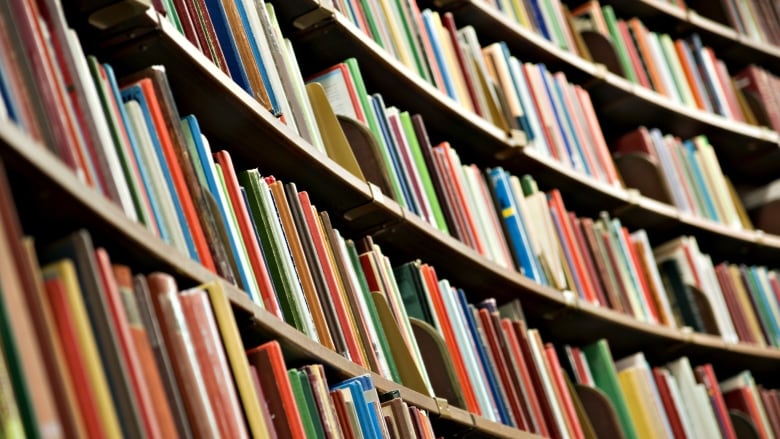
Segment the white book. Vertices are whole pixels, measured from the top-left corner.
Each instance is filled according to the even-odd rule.
[[[551,151],[546,139],[539,117],[535,108],[535,104],[530,92],[529,87],[528,79],[525,74],[524,70],[520,61],[514,57],[510,57],[509,62],[510,71],[516,82],[517,86],[517,93],[532,133],[526,133],[526,137],[529,141],[529,145],[546,157],[551,157]]]
[[[688,417],[685,405],[677,382],[668,370],[664,369],[660,369],[662,378],[666,383],[672,400],[673,405],[677,413],[682,425],[683,431],[687,437],[694,438],[693,427],[689,418]]]
[[[544,351],[544,347],[539,344],[540,337],[537,329],[529,329],[527,332],[529,344],[534,363],[538,371],[544,393],[553,412],[553,417],[562,438],[567,439],[571,437],[562,410],[562,404],[559,400],[553,384],[552,378],[548,372],[550,368],[547,363]]]
[[[176,248],[184,255],[188,255],[188,249],[181,222],[179,220],[174,202],[178,202],[175,192],[165,178],[161,167],[164,162],[158,155],[151,138],[148,126],[139,103],[133,99],[124,103],[130,124],[127,128],[132,131],[138,144],[140,155],[137,159],[146,170],[150,179],[152,194],[156,199],[160,215],[159,219],[161,223],[160,229],[166,232],[163,236],[166,242]]]
[[[498,423],[500,419],[497,407],[489,391],[489,386],[486,374],[478,355],[476,345],[477,341],[471,335],[468,322],[454,288],[452,288],[447,280],[443,279],[438,282],[446,310],[456,337],[463,360],[466,366],[472,389],[473,389],[479,406],[484,417]]]

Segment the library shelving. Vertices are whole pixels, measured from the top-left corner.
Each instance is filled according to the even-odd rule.
[[[780,350],[724,341],[720,337],[640,322],[622,313],[584,303],[573,295],[536,284],[515,271],[499,267],[460,242],[435,229],[384,195],[374,186],[353,176],[274,118],[142,2],[88,1],[73,8],[78,21],[91,23],[85,33],[100,36],[93,48],[120,72],[128,73],[152,65],[165,65],[181,114],[196,113],[211,141],[226,145],[242,169],[258,167],[308,191],[318,206],[330,212],[338,225],[354,235],[371,234],[391,256],[418,258],[435,265],[442,275],[464,287],[472,299],[494,297],[503,302],[520,297],[531,324],[557,343],[584,344],[606,337],[616,358],[642,349],[652,363],[661,364],[686,354],[694,363],[712,362],[725,377],[748,367],[763,386],[780,386],[776,371],[780,362]],[[391,101],[423,115],[434,138],[456,140],[462,154],[484,166],[502,164],[513,171],[541,173],[540,182],[573,194],[570,206],[587,215],[606,209],[632,228],[646,228],[660,241],[682,234],[693,234],[706,244],[706,250],[718,259],[732,258],[742,263],[771,264],[780,257],[780,237],[757,231],[741,231],[688,215],[632,191],[597,183],[523,149],[522,135],[501,132],[486,121],[464,111],[390,57],[330,8],[309,0],[276,2],[281,18],[296,35],[295,43],[305,72],[312,73],[350,56],[358,57],[371,89],[385,93]],[[684,107],[609,73],[606,69],[556,48],[475,0],[434,3],[454,13],[460,23],[477,27],[484,42],[506,40],[514,54],[558,68],[587,87],[597,103],[602,124],[616,131],[641,124],[654,124],[682,136],[704,133],[722,143],[728,173],[749,182],[765,182],[780,169],[778,134]],[[81,181],[51,153],[11,125],[0,123],[0,156],[11,174],[12,186],[26,233],[47,238],[84,226],[96,233],[102,244],[143,270],[166,270],[191,285],[219,279],[194,261],[175,253]],[[292,363],[321,362],[335,378],[361,376],[368,371],[315,342],[257,306],[239,288],[224,285],[247,344],[279,339],[287,360]],[[399,390],[404,401],[431,413],[438,433],[456,436],[531,438],[540,437],[488,420],[375,375],[371,376],[380,391]],[[678,27],[688,26],[702,33],[708,44],[714,44],[727,62],[740,63],[739,48],[769,65],[778,61],[777,48],[756,43],[694,13],[647,0],[634,9],[618,9],[650,19],[655,16],[674,17]],[[57,227],[49,225],[49,212],[56,212]],[[726,41],[738,48],[731,54]],[[612,1],[616,7],[628,2]]]

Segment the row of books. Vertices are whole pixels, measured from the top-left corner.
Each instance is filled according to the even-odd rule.
[[[622,70],[622,76],[635,83],[652,90],[680,104],[717,114],[741,122],[756,123],[750,106],[730,75],[725,63],[718,59],[714,51],[703,44],[699,36],[695,33],[686,39],[673,39],[669,35],[648,31],[638,17],[627,20],[617,19],[609,6],[601,7],[597,1],[591,1],[571,13],[578,19],[578,26],[585,27],[606,37],[612,42]]]
[[[780,308],[778,300],[780,289],[777,279],[777,272],[761,266],[748,266],[723,262],[714,264],[710,256],[701,252],[695,239],[691,237],[680,237],[655,248],[654,252],[668,292],[669,301],[678,324],[688,326],[699,332],[719,334],[728,342],[740,341],[765,346],[778,346],[778,323],[780,319]]]
[[[288,211],[299,229],[317,225],[318,217],[309,218],[310,200],[292,188],[252,171],[237,173],[226,151],[213,154],[194,117],[179,118],[163,70],[154,67],[121,81],[121,90],[108,67],[90,59],[93,71],[103,80],[99,90],[109,129],[117,143],[126,142],[113,159],[119,170],[109,175],[130,199],[129,217],[142,223],[156,236],[248,292],[254,301],[278,316],[282,316],[304,332],[356,360],[360,364],[369,364],[366,354],[357,347],[357,328],[347,332],[347,339],[330,333],[326,323],[346,319],[347,307],[343,304],[300,306],[304,294],[309,302],[319,295],[320,300],[339,288],[318,266],[311,269],[314,274],[302,274],[290,268],[306,266],[303,256],[284,250],[296,232],[290,225],[277,222],[281,213]],[[453,150],[444,144],[431,149],[428,159],[441,156],[432,169],[438,192],[417,180],[411,187],[408,177],[401,179],[410,194],[433,196],[444,193],[447,207],[438,216],[427,216],[434,224],[443,217],[461,239],[502,266],[514,267],[535,281],[563,290],[571,289],[587,301],[622,310],[644,321],[671,323],[653,311],[651,292],[636,275],[638,267],[655,265],[651,258],[645,258],[643,264],[633,255],[621,227],[609,219],[601,227],[610,233],[586,229],[593,221],[573,221],[559,196],[548,200],[529,183],[525,185],[498,169],[489,172],[489,180],[474,166],[462,166]],[[383,133],[388,133],[388,123],[393,123],[396,140],[408,132],[419,140],[426,137],[420,121],[415,132],[408,114],[383,110]],[[410,150],[398,150],[399,143],[388,144],[395,148],[394,169],[407,169],[406,175],[418,175],[426,166],[420,160],[420,151],[415,151],[417,169],[412,167]],[[315,228],[300,249],[312,252],[325,235]],[[356,114],[369,114],[356,100],[345,104]],[[341,73],[341,82],[352,78],[347,67],[334,70]],[[375,109],[385,110],[380,97],[375,97]],[[609,277],[608,261],[616,260]],[[382,326],[374,321],[375,331]],[[585,236],[597,237],[587,242]],[[375,371],[381,370],[377,359]],[[400,152],[406,160],[398,160]],[[319,329],[310,322],[319,322]]]
[[[745,431],[734,427],[748,420],[754,435],[749,437],[769,438],[776,437],[780,432],[778,391],[759,387],[748,370],[732,377],[718,381],[712,364],[704,364],[693,367],[686,356],[655,367],[650,366],[642,352],[614,361],[607,341],[603,339],[583,347],[564,346],[575,381],[581,386],[600,389],[611,402],[614,412],[601,411],[602,422],[609,425],[610,437],[636,438],[731,438],[744,437]]]
[[[689,6],[704,16],[730,26],[741,34],[758,41],[776,45],[780,45],[780,29],[777,25],[780,14],[780,9],[776,3],[768,0],[758,0],[738,1],[722,0],[715,2],[696,0],[689,0]]]
[[[311,106],[290,41],[283,37],[272,4],[263,1],[257,4],[240,0],[225,0],[202,2],[191,0],[154,3],[157,10],[183,35],[250,95],[308,142],[320,150],[324,150],[322,139],[313,116]]]
[[[0,423],[5,437],[138,437],[161,438],[194,437],[272,437],[287,438],[316,437],[435,438],[427,412],[409,406],[395,394],[379,396],[370,375],[360,376],[329,386],[323,366],[315,364],[287,370],[279,343],[274,341],[245,350],[228,298],[217,281],[181,291],[174,278],[165,273],[133,274],[129,266],[113,263],[104,248],[94,248],[88,232],[80,231],[37,252],[29,239],[23,242],[8,229],[4,229],[2,248],[5,260],[2,301],[3,343],[0,352],[0,399],[4,408]],[[23,257],[12,262],[17,251]]]
[[[640,190],[643,194],[674,206],[680,211],[702,218],[706,218],[736,228],[751,230],[753,226],[735,189],[728,177],[724,175],[714,149],[706,136],[699,136],[686,140],[670,135],[664,135],[660,130],[653,128],[639,127],[616,140],[613,144],[613,153],[622,177],[626,185]],[[648,178],[646,173],[640,173],[640,167],[645,164],[644,159],[657,171],[657,178]]]
[[[388,2],[385,8],[362,7],[354,1],[347,13],[360,10],[367,17],[394,30],[387,35],[402,37],[401,29],[405,31],[404,46],[395,40],[383,41],[381,32],[373,37],[384,47],[412,69],[466,109],[476,113],[504,130],[523,134],[528,145],[576,170],[611,185],[619,185],[590,97],[584,89],[568,82],[564,74],[551,72],[542,64],[524,63],[511,55],[504,43],[496,43],[482,47],[473,27],[468,26],[458,30],[451,13],[440,14],[427,9],[420,13],[415,2]],[[414,55],[404,56],[392,47],[408,48]],[[415,67],[422,64],[412,61],[418,58],[427,61],[422,70]],[[401,27],[395,18],[403,21],[405,27]],[[400,12],[411,11],[409,17]],[[360,19],[354,22],[360,27]]]

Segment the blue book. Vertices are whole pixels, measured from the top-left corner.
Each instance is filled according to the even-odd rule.
[[[522,108],[523,114],[518,118],[517,122],[525,134],[529,142],[535,138],[535,134],[533,129],[529,120],[529,114],[528,107],[522,96],[521,87],[522,87],[521,82],[526,80],[522,76],[518,78],[516,75],[517,73],[512,67],[512,59],[513,59],[505,42],[499,42],[502,52],[514,89]]]
[[[774,346],[780,346],[780,323],[774,317],[772,310],[773,308],[770,302],[772,294],[766,291],[763,287],[758,271],[758,267],[749,267],[741,266],[740,268],[745,279],[748,284],[748,290],[757,311],[757,315],[762,324],[762,328],[766,334],[768,343]]]
[[[531,5],[531,7],[534,20],[538,27],[538,31],[549,41],[553,41],[550,31],[547,27],[544,18],[542,10],[543,6],[539,4],[539,0],[531,0],[527,2]]]
[[[391,160],[393,169],[397,177],[402,193],[404,200],[404,204],[408,209],[421,216],[419,208],[413,196],[412,189],[409,184],[409,180],[404,168],[393,136],[387,121],[387,117],[382,96],[379,94],[370,95],[372,107],[376,116],[377,122],[384,139],[384,144]]]
[[[281,114],[280,106],[270,80],[266,63],[263,59],[256,39],[254,35],[251,31],[252,28],[249,19],[248,13],[242,1],[238,0],[235,3],[242,21],[243,27],[253,55],[254,61],[257,66],[264,84],[265,84],[265,89],[268,95],[272,113],[277,116]],[[263,29],[258,29],[258,32],[263,32]]]
[[[721,221],[718,214],[717,209],[712,198],[706,181],[698,160],[695,155],[696,148],[694,144],[691,140],[686,140],[683,144],[688,158],[687,162],[688,162],[693,175],[695,184],[697,187],[695,189],[704,204],[706,208],[708,217],[716,221]]]
[[[545,64],[538,64],[537,67],[540,71],[545,90],[552,107],[554,116],[556,121],[556,126],[552,128],[558,130],[564,143],[568,157],[568,164],[575,169],[582,170],[582,166],[578,152],[577,152],[573,137],[566,124],[566,119],[565,114],[567,111],[563,105],[559,98],[557,83],[546,68]]]
[[[461,309],[468,326],[468,331],[478,355],[477,361],[480,372],[489,385],[488,392],[489,404],[496,412],[498,419],[505,423],[509,416],[507,408],[503,403],[502,399],[497,396],[501,394],[498,388],[500,384],[497,378],[489,366],[489,362],[486,347],[482,341],[477,324],[472,311],[472,306],[468,302],[465,293],[462,289],[458,289],[458,298]]]
[[[372,419],[375,429],[375,434],[380,438],[384,437],[383,431],[384,417],[382,411],[378,393],[372,378],[369,374],[365,374],[353,378],[360,382],[364,391],[364,398],[369,409],[369,413]]]
[[[242,239],[234,221],[234,215],[231,202],[223,190],[221,171],[218,164],[214,162],[210,149],[202,140],[199,124],[194,116],[190,115],[183,118],[185,132],[189,131],[194,147],[193,161],[196,166],[196,174],[203,179],[204,187],[209,191],[216,201],[218,212],[226,228],[229,248],[233,255],[242,287],[256,303],[263,303],[251,268],[248,264],[247,258],[243,255],[244,250],[240,240]]]
[[[537,261],[532,249],[525,226],[520,216],[509,181],[508,173],[499,167],[488,170],[492,188],[497,200],[500,213],[509,235],[514,255],[521,273],[539,283],[544,283]]]
[[[361,430],[365,439],[382,439],[381,434],[377,434],[378,425],[375,422],[365,398],[363,385],[360,379],[355,378],[351,378],[331,387],[331,390],[338,389],[347,389],[353,398],[354,404]]]
[[[25,122],[21,117],[17,108],[17,98],[8,83],[8,74],[6,70],[7,67],[0,63],[0,105],[4,105],[6,113],[9,119],[13,121],[24,129],[24,130],[29,132],[29,128],[25,126]]]
[[[691,52],[694,63],[698,70],[704,88],[709,99],[708,100],[712,107],[709,111],[722,115],[726,114],[725,107],[724,109],[725,103],[721,103],[715,90],[715,85],[709,71],[706,67],[704,59],[704,54],[702,50],[704,47],[702,42],[698,34],[695,33],[690,36]]]
[[[160,140],[143,91],[138,84],[125,87],[122,91],[122,100],[125,102],[132,100],[138,103],[142,110],[147,127],[149,131],[149,137],[151,138],[160,167],[168,189],[170,198],[175,209],[177,218],[183,234],[189,256],[194,260],[200,262],[199,258],[187,221],[180,203],[178,194],[170,172]]]
[[[205,0],[206,7],[212,22],[213,27],[224,56],[228,69],[233,80],[251,96],[255,96],[251,86],[230,27],[224,7],[221,0]]]
[[[445,88],[449,97],[456,101],[458,100],[454,85],[452,82],[450,73],[446,62],[438,35],[439,35],[434,26],[432,14],[434,13],[427,9],[422,12],[422,18],[432,46],[436,60],[440,69]]]

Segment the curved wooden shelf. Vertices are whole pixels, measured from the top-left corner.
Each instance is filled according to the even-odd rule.
[[[110,63],[119,76],[131,73],[153,65],[164,65],[171,79],[170,83],[180,114],[196,114],[205,135],[209,138],[213,150],[218,150],[221,145],[230,145],[230,152],[238,169],[258,168],[264,175],[273,175],[282,180],[296,182],[309,188],[310,195],[323,208],[334,214],[343,214],[372,203],[373,196],[368,184],[342,169],[338,164],[316,149],[278,120],[219,69],[166,21],[150,10],[113,37],[104,38],[101,47],[92,48],[99,54],[101,61]],[[383,221],[382,214],[373,217],[354,218],[365,222]],[[338,190],[339,197],[327,196]],[[328,185],[321,185],[321,181],[328,181]]]
[[[315,73],[352,57],[357,58],[367,90],[371,93],[381,93],[386,105],[394,105],[404,110],[423,115],[432,143],[456,139],[458,144],[466,144],[474,146],[460,153],[464,159],[486,163],[495,161],[495,156],[508,148],[522,145],[524,139],[516,139],[474,113],[467,111],[459,104],[420,77],[394,58],[339,13],[322,6],[302,18],[298,16],[302,6],[292,4],[297,2],[282,2],[275,5],[282,22],[293,23],[294,28],[287,33],[293,37],[300,66],[305,76]],[[310,16],[316,17],[320,20],[310,24]],[[307,0],[314,7],[313,0]]]
[[[698,33],[706,45],[714,49],[719,58],[723,59],[733,73],[751,63],[760,65],[776,73],[780,73],[780,47],[748,37],[728,25],[709,18],[690,8],[682,9],[674,5],[656,0],[601,0],[602,3],[612,5],[619,17],[628,18],[635,16],[640,18],[650,29],[668,33],[673,36],[686,36],[694,32]],[[567,1],[566,3],[574,4],[578,2]]]
[[[449,424],[457,431],[477,428],[468,413],[449,407],[446,416],[440,417],[440,404],[434,399],[386,379],[359,366],[312,340],[252,302],[248,295],[177,251],[154,236],[142,226],[128,219],[120,209],[94,190],[85,186],[57,157],[13,126],[0,123],[0,153],[12,183],[15,199],[25,201],[17,204],[26,231],[42,241],[53,239],[77,229],[88,227],[96,243],[107,249],[115,262],[129,263],[136,272],[165,271],[175,276],[181,287],[185,288],[213,281],[221,282],[234,309],[245,342],[258,342],[273,339],[279,340],[285,353],[285,359],[290,366],[314,362],[322,363],[333,377],[351,377],[369,373],[380,391],[399,390],[403,399],[408,403],[430,412],[438,423]],[[496,433],[489,429],[482,429],[483,437],[509,437],[499,429]],[[503,426],[513,431],[514,437],[534,438],[539,437]],[[51,219],[52,213],[57,216],[56,226],[52,226]]]
[[[550,69],[563,71],[572,82],[579,83],[589,91],[605,135],[609,138],[615,138],[640,125],[658,128],[685,138],[703,134],[708,135],[713,143],[726,173],[736,181],[756,184],[770,181],[775,178],[780,167],[780,135],[766,128],[753,126],[679,104],[657,93],[610,72],[602,65],[592,63],[572,53],[559,48],[549,41],[514,22],[492,7],[476,0],[446,2],[443,7],[454,14],[458,25],[473,25],[477,31],[482,45],[497,41],[505,41],[513,54],[529,61],[545,63]]]

